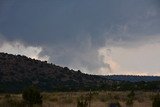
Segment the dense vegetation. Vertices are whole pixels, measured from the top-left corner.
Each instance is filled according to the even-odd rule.
[[[35,104],[41,105],[42,103],[42,95],[41,95],[39,90],[34,86],[31,86],[27,88],[23,91],[22,96],[25,103],[26,104],[30,106],[31,107]]]
[[[29,58],[25,56],[6,54],[8,53],[0,53],[0,92],[22,92],[23,89],[33,84],[40,88],[42,92],[43,91],[70,91],[75,90],[73,91],[80,90],[88,90],[92,88],[96,89],[102,85],[108,83],[109,81],[103,77],[94,75],[91,75],[85,74],[78,70],[79,71],[70,70],[70,69],[66,67],[62,67],[55,65],[51,63],[50,64],[45,61],[41,61]]]
[[[41,61],[29,58],[25,56],[6,54],[8,53],[0,53],[0,92],[20,92],[27,87],[32,85],[33,84],[37,86],[41,91],[72,91],[101,90],[121,91],[130,90],[136,90],[151,91],[155,91],[160,89],[160,81],[140,81],[136,82],[128,81],[116,80],[102,76],[85,74],[80,71],[81,70],[75,71],[70,69],[66,67],[61,67],[51,63],[47,63],[46,61]]]

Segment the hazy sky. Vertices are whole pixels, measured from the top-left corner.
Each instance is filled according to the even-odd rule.
[[[62,66],[66,66],[72,69],[78,70],[79,69],[83,72],[95,74],[126,74],[149,75],[160,75],[160,0],[0,0],[0,51],[15,54],[22,54],[34,58],[42,60],[48,60],[48,61]]]

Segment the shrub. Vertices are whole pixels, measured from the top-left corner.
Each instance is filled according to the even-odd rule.
[[[152,107],[160,107],[160,97],[159,92],[154,98],[153,100]]]
[[[77,99],[77,107],[87,107],[88,106],[88,102],[86,97],[82,96],[81,97]]]
[[[90,92],[85,95],[86,96],[80,96],[82,97],[78,98],[77,103],[77,107],[88,107],[86,106],[91,107],[91,102],[93,98],[94,92],[93,94],[90,90]]]
[[[90,107],[91,105],[91,100],[93,99],[93,95],[95,95],[90,91],[86,96],[86,98],[88,102],[88,106]]]
[[[135,96],[135,94],[133,90],[127,95],[127,98],[126,105],[133,105],[133,101]]]
[[[120,103],[118,102],[110,102],[108,105],[108,107],[121,107]]]
[[[39,90],[34,86],[31,86],[29,87],[23,91],[22,96],[25,102],[31,106],[33,106],[35,104],[42,104],[42,97]]]

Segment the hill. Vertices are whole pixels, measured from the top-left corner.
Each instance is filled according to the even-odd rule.
[[[82,73],[80,70],[76,71],[70,69],[66,67],[61,67],[51,63],[47,63],[46,61],[41,61],[29,58],[25,56],[8,54],[6,53],[0,53],[0,92],[17,92],[21,91],[26,87],[33,84],[37,85],[41,90],[46,91],[59,91],[84,90],[95,89],[99,87],[103,84],[109,83],[107,82],[110,81],[103,77],[95,75],[90,75]]]
[[[67,67],[61,67],[51,63],[47,63],[47,61],[42,61],[29,58],[25,56],[8,54],[6,53],[0,53],[0,91],[1,93],[8,92],[22,92],[23,89],[31,85],[36,85],[42,91],[75,91],[104,90],[116,91],[137,90],[154,91],[160,89],[160,82],[159,77],[153,77],[155,79],[149,79],[152,77],[135,76],[120,76],[116,75],[108,76],[93,75],[87,74],[82,73],[80,70],[76,71],[72,70]]]

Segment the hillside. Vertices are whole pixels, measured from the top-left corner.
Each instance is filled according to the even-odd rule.
[[[25,56],[8,54],[6,53],[0,53],[0,91],[3,92],[18,92],[22,90],[26,87],[33,84],[37,85],[41,90],[48,91],[61,91],[80,90],[88,90],[93,88],[95,89],[99,87],[103,84],[104,84],[108,83],[107,79],[104,78],[99,76],[85,74],[78,70],[79,71],[70,70],[70,69],[66,67],[62,67],[52,64],[50,64],[45,61],[41,61],[29,58]]]
[[[8,54],[6,53],[0,53],[0,91],[1,93],[6,92],[22,92],[23,89],[27,87],[34,84],[35,85],[42,91],[79,91],[100,90],[120,91],[133,90],[139,90],[152,91],[159,90],[160,88],[160,82],[159,77],[153,77],[150,79],[151,77],[136,76],[117,76],[119,75],[105,76],[91,75],[82,73],[80,70],[76,71],[70,69],[66,67],[61,67],[51,63],[47,63],[46,61],[41,61],[29,58],[25,56]]]

